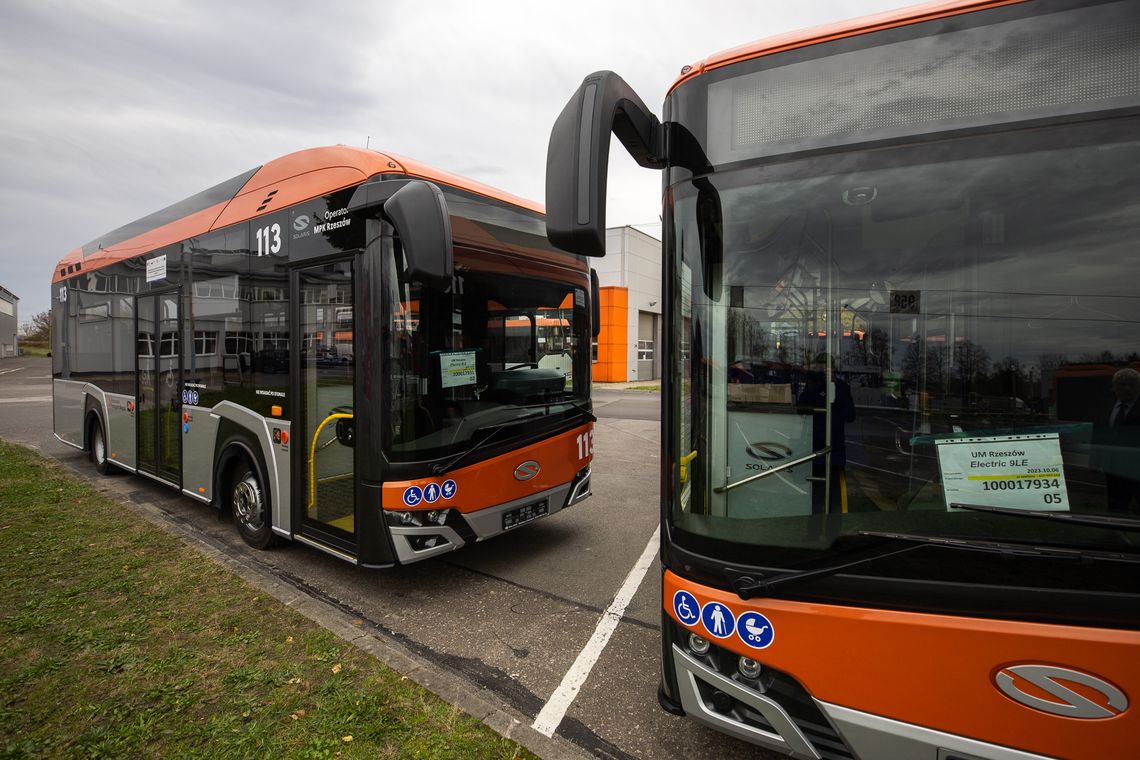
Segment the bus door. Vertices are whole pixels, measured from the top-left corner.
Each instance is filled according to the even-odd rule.
[[[293,290],[299,310],[294,353],[301,361],[291,363],[298,374],[300,407],[296,418],[299,429],[297,457],[301,498],[294,500],[299,505],[302,532],[336,548],[355,554],[358,541],[358,521],[356,515],[354,452],[354,366],[355,352],[354,264],[351,260],[294,269]]]
[[[180,394],[181,382],[181,334],[179,314],[179,296],[177,290],[161,293],[136,296],[136,432],[138,469],[173,484],[180,484],[181,464],[182,411]]]

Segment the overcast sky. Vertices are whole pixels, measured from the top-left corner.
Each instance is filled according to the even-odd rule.
[[[49,307],[49,285],[54,264],[68,251],[106,232],[274,158],[299,149],[332,144],[365,145],[407,156],[541,202],[547,143],[552,122],[585,75],[604,68],[621,73],[656,114],[680,68],[721,50],[775,34],[912,4],[907,0],[779,0],[743,2],[540,2],[434,2],[430,0],[354,2],[218,2],[2,0],[0,18],[0,283],[20,297],[20,323]],[[632,224],[659,235],[659,173],[638,168],[620,149],[612,152],[608,225]]]

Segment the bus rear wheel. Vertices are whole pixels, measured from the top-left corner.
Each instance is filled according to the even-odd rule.
[[[111,467],[107,452],[106,436],[103,427],[102,422],[98,417],[94,417],[90,425],[89,440],[89,458],[95,467],[96,471],[102,475],[110,475]]]
[[[242,462],[236,468],[230,484],[230,506],[235,525],[243,540],[252,547],[259,549],[266,549],[273,545],[273,536],[268,502],[262,482],[255,468],[247,462]]]

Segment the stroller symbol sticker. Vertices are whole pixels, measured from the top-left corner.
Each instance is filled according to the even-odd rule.
[[[737,636],[748,646],[757,649],[764,649],[771,645],[774,639],[774,629],[770,621],[762,614],[750,611],[742,614],[737,622]]]

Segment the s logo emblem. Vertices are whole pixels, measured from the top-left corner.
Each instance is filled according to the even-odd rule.
[[[1028,664],[1003,667],[994,676],[995,685],[1007,696],[1028,707],[1058,716],[1082,719],[1100,719],[1114,717],[1128,709],[1128,698],[1119,688],[1099,678],[1083,672],[1055,666]],[[1099,693],[1104,699],[1093,700],[1069,687],[1065,682],[1078,685]],[[1033,692],[1046,692],[1052,699],[1046,699],[1023,689],[1024,683],[1036,687]]]
[[[540,466],[538,462],[533,460],[529,460],[515,467],[514,474],[515,479],[522,481],[530,480],[536,476],[540,470]]]
[[[294,231],[299,232],[303,231],[309,226],[310,218],[306,215],[301,215],[294,218],[293,223]]]

